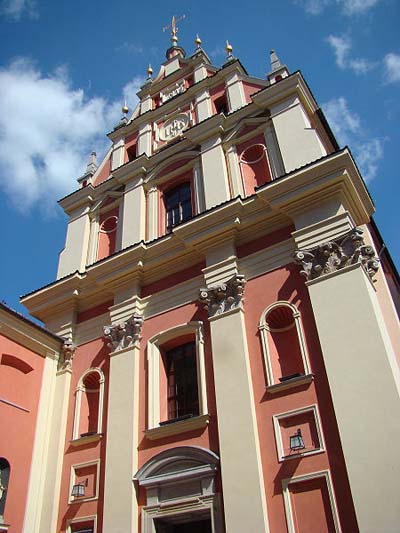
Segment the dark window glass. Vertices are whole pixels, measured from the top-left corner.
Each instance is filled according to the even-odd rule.
[[[195,343],[191,342],[168,351],[165,356],[166,360],[167,391],[168,409],[168,420],[186,416],[195,416],[199,414],[198,386],[197,381],[196,352]]]
[[[190,183],[184,183],[172,189],[165,194],[166,220],[166,225],[168,230],[192,217],[192,211],[191,190]]]
[[[10,471],[10,466],[8,462],[5,458],[0,458],[0,524],[3,520],[3,518],[6,501],[9,481]]]

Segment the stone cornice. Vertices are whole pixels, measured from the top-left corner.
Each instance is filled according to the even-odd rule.
[[[43,357],[50,356],[58,359],[63,340],[35,325],[28,320],[19,316],[11,310],[5,309],[1,305],[0,310],[0,333],[15,342],[20,344],[26,348],[35,352]]]
[[[341,151],[325,157],[266,185],[257,190],[257,195],[265,201],[274,209],[282,211],[293,219],[297,214],[311,209],[332,198],[339,198],[346,210],[348,210],[356,224],[360,225],[368,222],[374,210],[374,206],[349,150],[346,148]]]

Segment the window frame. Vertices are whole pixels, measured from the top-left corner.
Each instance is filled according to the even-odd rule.
[[[261,336],[263,357],[267,381],[267,389],[272,392],[299,385],[306,382],[310,382],[314,377],[311,373],[307,349],[301,319],[301,315],[296,306],[287,301],[277,301],[268,306],[263,312],[260,319],[259,328]],[[268,339],[268,333],[271,331],[266,322],[266,319],[269,313],[279,307],[287,307],[291,310],[293,317],[300,349],[303,366],[303,374],[300,376],[287,381],[277,382],[274,379]]]
[[[70,478],[70,486],[68,496],[68,503],[73,504],[97,500],[99,498],[100,478],[100,459],[96,459],[98,460],[94,460],[71,465]],[[71,495],[73,486],[76,484],[76,470],[82,468],[89,467],[87,466],[96,466],[96,481],[95,492],[94,496],[86,497],[81,497],[75,498]],[[80,516],[79,520],[82,521],[83,520]]]
[[[191,421],[203,422],[208,423],[208,412],[206,384],[203,321],[193,321],[187,323],[178,325],[157,334],[148,340],[147,345],[148,375],[148,415],[146,435],[151,438],[150,431],[159,429],[162,434],[168,433],[168,427],[180,424],[185,432],[187,425],[192,426]],[[173,423],[160,427],[161,418],[160,405],[160,365],[163,357],[162,346],[168,342],[186,337],[194,334],[196,353],[197,381],[199,406],[199,416],[186,420]],[[181,343],[186,345],[186,340]],[[155,436],[158,432],[153,432]]]
[[[206,515],[211,520],[212,533],[222,533],[223,529],[222,520],[222,509],[221,498],[215,487],[215,479],[219,463],[219,458],[213,451],[195,446],[183,446],[167,449],[153,457],[143,465],[135,475],[134,482],[146,490],[146,503],[142,508],[142,522],[141,533],[156,533],[156,521],[164,519],[181,519],[187,517],[195,520]]]
[[[87,443],[91,440],[97,440],[102,434],[103,418],[104,396],[104,389],[105,377],[103,371],[97,367],[91,367],[83,373],[78,382],[75,392],[75,407],[73,428],[72,441],[76,443],[83,442]],[[99,396],[98,417],[97,430],[96,434],[83,436],[79,433],[80,425],[80,418],[82,394],[86,392],[86,389],[84,385],[84,379],[92,373],[97,373],[99,376]]]
[[[273,421],[278,459],[279,462],[294,459],[298,459],[304,456],[313,455],[325,452],[326,451],[325,442],[322,430],[320,417],[318,407],[315,403],[308,406],[284,412],[279,414],[273,415]],[[299,451],[289,456],[284,454],[284,449],[282,439],[282,433],[281,431],[280,420],[287,418],[295,417],[297,415],[301,415],[307,413],[312,413],[314,418],[315,426],[319,442],[319,447],[305,451]]]
[[[303,475],[295,476],[288,478],[282,479],[282,489],[284,501],[285,513],[288,533],[296,533],[293,510],[291,501],[290,486],[291,485],[318,478],[324,478],[325,480],[329,496],[330,505],[336,533],[341,533],[341,529],[335,495],[329,470],[324,470],[322,471],[314,472]]]
[[[172,185],[168,188],[162,191],[162,197],[164,205],[165,215],[165,229],[166,233],[170,233],[174,228],[187,221],[192,219],[195,213],[193,198],[193,187],[192,180],[183,180],[183,181]],[[190,205],[190,215],[186,218],[183,217],[183,204],[180,200],[181,191],[182,191],[184,187],[188,187],[189,197],[189,201],[186,201],[184,205]],[[168,196],[175,192],[178,191],[179,195],[179,200],[176,206],[168,208]],[[175,209],[178,209],[179,214],[177,222],[169,224],[169,212],[174,212]]]
[[[76,517],[67,520],[67,524],[66,533],[73,533],[72,527],[77,524],[84,522],[93,522],[93,533],[97,533],[97,515],[91,515],[89,516]]]

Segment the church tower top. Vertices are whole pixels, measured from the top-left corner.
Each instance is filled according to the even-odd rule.
[[[166,56],[167,60],[169,60],[176,56],[180,56],[184,58],[186,56],[186,52],[182,47],[178,46],[178,38],[177,34],[179,27],[178,29],[177,23],[186,18],[186,15],[183,15],[175,19],[175,16],[172,17],[171,24],[167,25],[163,28],[163,32],[168,31],[166,30],[171,29],[171,45],[166,52]]]

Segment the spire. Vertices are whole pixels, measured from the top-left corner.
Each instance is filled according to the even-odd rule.
[[[286,65],[282,65],[277,54],[272,48],[270,51],[270,59],[271,71],[266,75],[271,84],[273,84],[289,76],[289,71]]]
[[[233,48],[229,41],[227,39],[225,49],[227,55],[226,56],[226,60],[225,64],[227,64],[230,62],[235,60],[236,58],[232,55]]]
[[[95,151],[92,151],[89,158],[85,173],[77,180],[82,186],[83,187],[92,182],[91,181],[91,180],[95,173],[98,167],[97,162],[97,155]]]
[[[273,72],[277,70],[281,67],[281,64],[277,54],[276,54],[275,50],[271,49],[270,52],[271,71]]]

